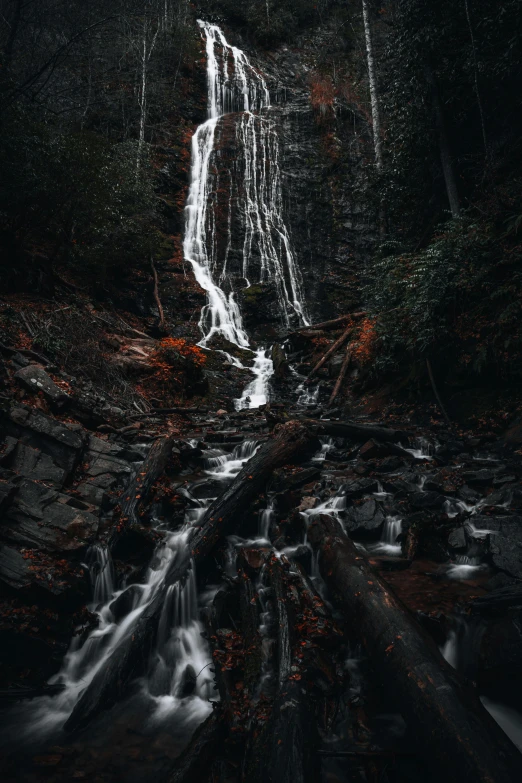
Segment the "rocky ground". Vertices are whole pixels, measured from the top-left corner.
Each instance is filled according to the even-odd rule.
[[[137,497],[137,522],[124,529],[113,552],[117,580],[126,584],[139,583],[161,534],[154,529],[153,520],[164,519],[175,530],[194,499],[214,497],[219,490],[204,468],[210,454],[230,452],[245,440],[265,442],[278,424],[297,418],[341,420],[354,413],[361,423],[376,423],[375,396],[341,396],[339,407],[328,410],[326,403],[339,368],[338,357],[317,374],[317,400],[305,404],[296,387],[317,356],[299,336],[285,351],[275,350],[274,401],[258,410],[234,412],[233,398],[238,397],[250,374],[231,365],[218,350],[211,352],[204,372],[207,387],[168,415],[154,410],[165,406],[165,399],[134,405],[132,396],[121,403],[88,380],[71,376],[33,348],[3,343],[3,401],[0,424],[0,628],[2,665],[1,702],[5,708],[57,689],[46,682],[59,668],[74,634],[87,634],[97,619],[88,609],[93,578],[92,547],[108,541],[121,522],[121,507],[154,443],[168,434],[173,439],[165,466],[144,499]],[[277,469],[266,490],[245,512],[240,536],[247,539],[258,531],[260,515],[271,503],[270,537],[276,550],[313,573],[312,552],[303,542],[305,519],[323,513],[337,516],[380,573],[441,647],[454,644],[462,659],[452,661],[477,683],[482,692],[520,709],[522,693],[519,665],[522,648],[522,456],[515,426],[508,435],[447,426],[432,403],[415,408],[402,402],[381,408],[380,422],[405,431],[398,444],[360,437],[324,436],[322,449],[310,461]],[[121,749],[117,759],[101,740],[108,723],[101,722],[88,743],[75,739],[38,752],[24,772],[27,780],[82,778],[116,782],[124,775],[140,781],[167,772],[180,749],[167,729],[151,737],[114,709],[110,729]],[[158,339],[110,331],[113,341],[112,356],[122,363],[150,364]],[[365,733],[366,712],[372,711],[372,685],[357,694],[357,716],[351,730]],[[400,518],[400,529],[389,524]]]

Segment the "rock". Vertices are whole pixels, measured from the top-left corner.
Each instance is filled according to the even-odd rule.
[[[68,479],[81,459],[85,443],[85,437],[82,430],[76,432],[57,420],[38,411],[20,406],[11,410],[5,424],[8,434],[20,440],[24,443],[47,454],[53,459],[54,463],[65,470]]]
[[[14,375],[14,377],[18,383],[30,391],[37,394],[41,392],[50,405],[57,410],[62,410],[67,407],[71,400],[70,396],[60,389],[45,371],[40,366],[31,364],[17,371]]]
[[[321,469],[317,467],[309,467],[290,471],[283,469],[276,469],[273,473],[269,489],[276,492],[287,490],[292,490],[297,489],[317,478],[321,475]]]
[[[369,439],[359,450],[359,455],[362,459],[367,460],[375,458],[390,456],[392,455],[392,451],[388,448],[387,444],[381,443],[373,439]]]
[[[11,481],[0,478],[0,514],[4,514],[10,506],[15,494],[17,491],[17,486]]]
[[[449,546],[456,550],[463,549],[467,548],[467,540],[465,530],[462,526],[451,531],[448,538],[448,542]]]
[[[20,484],[19,489],[0,527],[0,535],[5,539],[16,544],[40,549],[45,552],[75,551],[83,549],[93,540],[99,525],[98,517],[88,511],[76,508],[73,504],[78,504],[78,500],[32,481],[25,479]]]
[[[221,417],[226,415],[227,413],[227,411],[223,409],[219,409],[216,413],[217,416]]]
[[[47,484],[51,484],[59,488],[63,486],[66,478],[66,471],[58,466],[48,454],[43,453],[38,449],[33,448],[21,442],[17,442],[15,448],[12,452],[8,461],[4,463],[13,471],[17,474],[35,481],[41,481]]]
[[[469,504],[476,504],[480,500],[481,496],[477,491],[471,488],[466,485],[462,485],[457,492],[457,498]]]
[[[390,472],[395,471],[404,466],[404,462],[400,457],[396,456],[390,456],[383,459],[381,463],[377,466],[376,471],[380,473],[386,473]]]
[[[354,506],[350,508],[346,515],[346,526],[349,531],[353,533],[362,532],[375,532],[384,524],[384,515],[378,503],[374,498],[370,498],[360,505]]]
[[[346,498],[353,500],[360,498],[364,496],[378,491],[379,486],[377,481],[374,479],[364,478],[359,480],[353,481],[346,484],[341,488]]]
[[[496,516],[492,517],[476,516],[472,519],[477,529],[490,530],[495,531],[488,538],[488,546],[491,562],[500,570],[517,579],[522,579],[522,516]]]
[[[189,696],[194,693],[197,681],[197,675],[195,669],[188,663],[182,675],[177,694],[178,698],[184,698]]]
[[[445,497],[437,492],[433,491],[428,492],[417,492],[409,494],[409,500],[411,507],[419,509],[439,509],[444,505]]]
[[[119,622],[130,613],[137,604],[139,599],[142,595],[142,590],[140,586],[136,585],[130,585],[127,589],[122,592],[116,599],[112,601],[109,607],[113,615],[116,622]]]
[[[484,487],[491,486],[495,478],[495,473],[492,471],[485,468],[478,471],[466,471],[461,474],[465,482],[473,486]]]
[[[95,458],[89,466],[86,472],[89,477],[97,477],[103,474],[110,474],[114,476],[123,476],[128,475],[132,472],[132,468],[124,461],[106,456],[100,456]]]
[[[302,512],[310,510],[316,507],[318,503],[318,498],[308,496],[310,497],[304,497],[301,502],[297,509],[298,512]]]
[[[0,580],[14,589],[18,590],[29,585],[31,580],[29,570],[30,560],[26,560],[18,550],[1,544],[0,549]]]

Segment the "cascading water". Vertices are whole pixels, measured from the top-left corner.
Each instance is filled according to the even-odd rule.
[[[212,337],[220,335],[241,348],[249,348],[249,342],[233,287],[229,259],[232,242],[232,225],[240,225],[244,236],[234,238],[234,244],[242,247],[241,276],[248,282],[253,270],[254,257],[259,268],[257,281],[272,283],[277,294],[281,316],[286,325],[294,315],[301,324],[307,325],[302,293],[300,274],[292,251],[290,239],[283,217],[279,144],[274,122],[269,115],[270,95],[264,78],[250,63],[244,52],[228,43],[219,27],[200,20],[199,25],[206,43],[208,96],[208,120],[197,128],[192,140],[191,180],[186,207],[186,221],[183,248],[185,259],[191,264],[197,281],[207,294],[207,304],[202,310],[199,324],[203,335],[200,346],[207,347]],[[241,208],[238,212],[239,220],[232,220],[233,172],[228,172],[229,191],[226,248],[219,250],[215,196],[219,171],[226,163],[221,159],[218,142],[224,130],[225,119],[231,116],[243,165],[241,175]],[[256,407],[267,402],[269,381],[274,366],[263,348],[257,352],[253,370],[256,377],[237,403],[237,408]]]

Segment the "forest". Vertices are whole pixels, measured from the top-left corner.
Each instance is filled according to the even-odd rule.
[[[522,16],[518,0],[165,0],[0,0],[0,761],[3,781],[62,783],[76,778],[105,783],[265,783],[460,783],[464,777],[485,783],[511,783],[522,778],[522,68]]]

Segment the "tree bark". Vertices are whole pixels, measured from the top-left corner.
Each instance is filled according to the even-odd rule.
[[[378,170],[382,169],[383,162],[380,117],[377,82],[370,22],[367,0],[362,0],[363,18],[364,24],[366,48],[372,115],[373,134],[376,165]]]
[[[332,405],[338,395],[342,385],[344,379],[349,367],[351,358],[351,349],[349,346],[346,351],[345,357],[337,380],[328,404],[330,406]]]
[[[385,442],[390,442],[394,443],[408,440],[408,436],[405,431],[372,425],[358,424],[354,422],[348,422],[321,420],[302,418],[302,423],[308,427],[310,431],[318,435],[328,435],[352,439],[353,440],[366,440],[372,438]]]
[[[319,362],[314,366],[309,375],[307,379],[311,379],[316,372],[325,364],[328,359],[348,338],[353,331],[353,327],[350,325],[345,331],[323,356]]]
[[[159,322],[158,326],[160,330],[165,330],[165,320],[164,313],[161,301],[159,294],[159,284],[157,271],[152,258],[151,259],[151,266],[153,275],[154,283],[154,298],[158,309],[159,317]]]
[[[131,682],[143,672],[156,639],[158,621],[163,607],[165,594],[169,586],[185,578],[192,559],[195,567],[210,555],[222,538],[232,533],[242,520],[246,509],[255,497],[264,487],[273,470],[292,461],[297,462],[306,458],[318,448],[318,441],[301,422],[292,421],[275,429],[275,437],[264,444],[246,464],[229,487],[206,511],[187,544],[186,550],[175,559],[160,588],[121,642],[81,695],[64,727],[69,732],[85,728],[100,712],[113,706],[126,692]]]
[[[289,337],[311,331],[333,328],[349,320],[354,320],[367,316],[367,311],[358,312],[344,315],[337,318],[316,324],[303,327],[288,334],[287,337]]]
[[[374,667],[381,675],[396,700],[397,710],[403,714],[421,749],[438,769],[442,779],[451,783],[461,783],[465,779],[487,783],[511,783],[522,778],[522,756],[482,705],[475,691],[443,658],[434,642],[409,613],[407,609],[373,570],[366,559],[344,534],[340,525],[334,518],[320,515],[309,528],[309,539],[320,552],[320,570],[345,612],[350,625],[360,638]],[[438,752],[433,753],[435,740]]]

